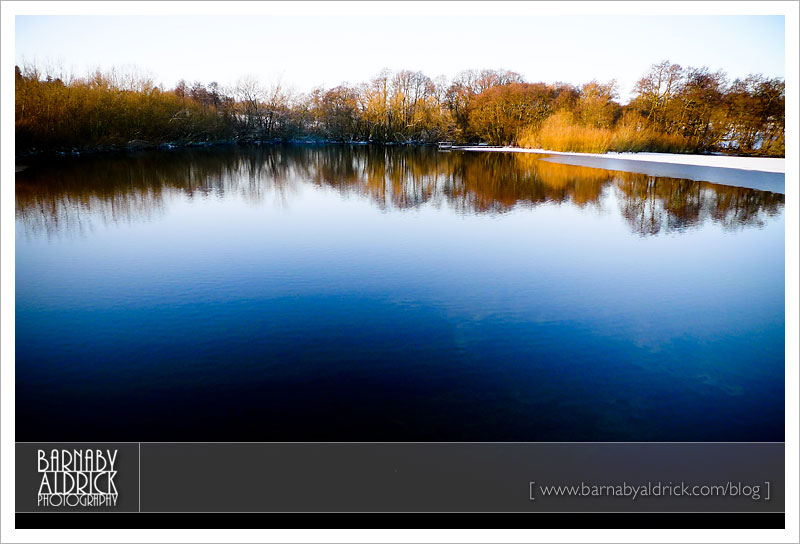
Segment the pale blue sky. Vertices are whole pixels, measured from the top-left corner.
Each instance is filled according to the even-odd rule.
[[[368,80],[383,68],[421,70],[431,77],[443,74],[449,78],[466,68],[504,68],[519,72],[529,81],[582,83],[595,79],[603,81],[616,77],[624,101],[636,80],[654,63],[666,58],[679,64],[724,69],[732,78],[758,72],[771,77],[784,77],[784,16],[650,16],[390,17],[148,16],[16,16],[16,61],[58,62],[67,70],[83,76],[92,67],[135,66],[152,74],[158,82],[170,87],[180,78],[231,85],[239,77],[250,73],[265,81],[279,77],[302,93],[319,84],[333,86],[345,81],[356,83]]]

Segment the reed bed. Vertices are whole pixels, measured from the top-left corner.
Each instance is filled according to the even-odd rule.
[[[516,144],[524,148],[533,148],[567,152],[595,153],[618,152],[646,152],[683,153],[699,151],[697,143],[681,135],[658,132],[648,128],[623,123],[613,128],[606,128],[587,126],[577,123],[569,112],[559,112],[549,117],[540,128],[528,127],[520,131]]]

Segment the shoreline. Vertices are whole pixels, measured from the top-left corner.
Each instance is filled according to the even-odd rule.
[[[438,149],[448,151],[522,153],[542,155],[540,160],[570,165],[643,174],[654,176],[706,182],[785,194],[785,158],[751,157],[717,155],[669,154],[644,152],[636,153],[612,153],[600,154],[554,151],[513,147],[496,147],[469,145],[453,145]],[[205,149],[232,146],[308,145],[312,146],[329,145],[359,146],[382,145],[389,147],[435,147],[437,144],[418,142],[384,142],[312,140],[292,139],[288,140],[222,140],[198,142],[175,142],[156,144],[145,142],[131,142],[125,146],[112,146],[69,152],[42,152],[15,157],[15,171],[19,172],[37,163],[69,158],[132,153],[144,151],[170,151],[195,148]]]
[[[708,182],[785,194],[785,158],[748,157],[719,155],[668,154],[654,153],[616,153],[598,154],[550,151],[541,149],[530,149],[511,147],[455,146],[451,149],[470,152],[480,151],[488,152],[527,153],[544,155],[541,159],[549,162],[657,176]]]
[[[356,146],[379,145],[390,147],[416,146],[423,147],[437,147],[437,142],[421,142],[417,141],[403,142],[373,142],[357,140],[296,139],[261,139],[243,138],[236,139],[180,142],[173,141],[157,143],[142,141],[132,141],[127,144],[113,145],[101,145],[88,147],[67,149],[56,149],[28,152],[23,153],[15,156],[15,164],[24,168],[37,162],[79,157],[102,156],[150,151],[173,151],[189,149],[205,149],[236,146],[241,147],[253,146],[258,147],[265,147],[279,145],[306,145],[311,146],[334,145]]]

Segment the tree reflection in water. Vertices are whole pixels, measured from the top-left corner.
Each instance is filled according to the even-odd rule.
[[[341,193],[367,198],[382,210],[408,210],[426,205],[447,206],[461,214],[501,214],[522,206],[531,208],[544,203],[565,203],[576,206],[600,206],[605,196],[617,200],[620,212],[634,233],[644,236],[680,232],[712,221],[726,229],[759,227],[784,208],[785,195],[750,189],[553,163],[528,154],[440,152],[436,149],[333,145],[329,146],[280,146],[261,148],[226,148],[87,157],[59,160],[29,168],[16,174],[16,216],[27,234],[82,235],[91,230],[93,221],[112,223],[152,219],[165,212],[167,199],[178,196],[189,199],[220,198],[237,195],[256,204],[271,196],[287,204],[302,183],[331,188]]]

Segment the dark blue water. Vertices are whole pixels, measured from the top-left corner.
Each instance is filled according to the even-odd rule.
[[[784,196],[728,186],[555,164],[527,156],[390,148],[329,146],[172,152],[73,159],[27,168],[16,177],[16,440],[31,441],[82,440],[180,441],[593,441],[602,440],[739,441],[784,440]]]

